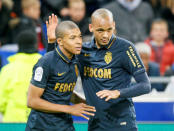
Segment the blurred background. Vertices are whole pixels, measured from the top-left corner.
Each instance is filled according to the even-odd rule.
[[[90,16],[95,9],[102,8],[107,8],[113,13],[116,24],[116,35],[124,38],[130,41],[134,44],[142,59],[151,82],[152,90],[150,94],[144,95],[139,97],[133,98],[136,111],[138,126],[140,131],[149,131],[153,130],[162,131],[174,131],[174,0],[0,0],[0,115],[0,131],[20,131],[24,130],[28,115],[30,111],[26,106],[26,101],[28,87],[31,77],[33,66],[40,57],[46,53],[47,43],[47,34],[45,22],[52,13],[56,14],[60,22],[64,20],[72,20],[80,27],[83,37],[83,41],[90,41],[93,36],[89,31],[88,26],[90,22]],[[73,117],[75,122],[75,127],[77,131],[87,131],[87,121],[82,118],[77,117]],[[81,86],[80,77],[75,90],[81,95],[83,96],[83,90]],[[26,32],[26,30],[31,32],[21,36],[21,32]]]

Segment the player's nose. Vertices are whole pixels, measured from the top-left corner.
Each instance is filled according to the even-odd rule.
[[[81,37],[77,39],[76,42],[78,44],[82,44],[82,38]]]
[[[104,32],[103,35],[104,38],[108,38],[108,33],[106,32]]]

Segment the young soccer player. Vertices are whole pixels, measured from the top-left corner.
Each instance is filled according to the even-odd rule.
[[[73,55],[80,54],[82,46],[82,40],[81,33],[77,25],[70,21],[64,21],[57,26],[56,31],[57,42],[59,43],[55,50],[48,53],[43,56],[36,64],[33,69],[33,74],[30,86],[28,92],[28,107],[32,108],[30,115],[27,122],[26,131],[35,131],[42,130],[47,131],[51,130],[67,131],[74,131],[73,123],[71,115],[81,116],[87,119],[89,118],[83,114],[90,115],[95,115],[90,112],[95,112],[95,108],[82,103],[73,105],[69,105],[71,96],[77,80],[78,73],[76,57]]]

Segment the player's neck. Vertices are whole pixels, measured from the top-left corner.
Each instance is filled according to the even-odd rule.
[[[67,58],[71,60],[73,56],[74,55],[67,50],[61,46],[59,46],[59,47],[62,52]]]
[[[95,42],[98,49],[99,49],[104,46],[106,46],[110,43],[108,41],[108,44],[104,45],[99,44],[97,41]]]
[[[101,48],[100,43],[99,45],[97,41],[96,40],[96,45],[99,50]]]

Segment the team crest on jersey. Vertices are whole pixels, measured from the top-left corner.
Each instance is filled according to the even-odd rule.
[[[37,67],[35,71],[34,78],[34,80],[39,81],[43,80],[42,79],[43,73],[43,68],[41,67]]]
[[[77,77],[78,75],[78,68],[76,64],[75,66],[75,71]]]
[[[109,64],[112,60],[112,53],[110,52],[106,52],[104,59],[107,64]]]

